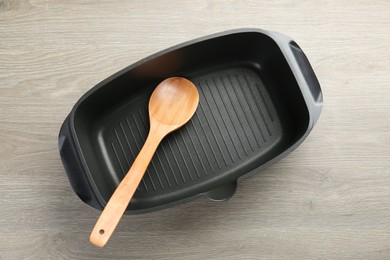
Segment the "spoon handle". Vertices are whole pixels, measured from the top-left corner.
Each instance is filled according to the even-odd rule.
[[[163,137],[151,129],[145,143],[130,169],[114,192],[100,216],[90,236],[90,242],[96,246],[103,247],[107,242],[111,236],[125,211],[139,184],[157,148]]]

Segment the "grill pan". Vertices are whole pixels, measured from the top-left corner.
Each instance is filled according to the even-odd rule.
[[[138,154],[148,134],[149,122],[147,107],[150,95],[159,82],[171,76],[181,76],[189,79],[197,86],[200,96],[199,106],[193,118],[185,126],[164,139],[152,160],[137,191],[127,209],[126,214],[143,213],[167,207],[202,196],[217,201],[226,200],[233,195],[239,181],[256,173],[279,160],[295,149],[307,136],[318,119],[322,108],[322,93],[315,75],[305,55],[295,42],[283,34],[256,29],[238,29],[211,35],[181,44],[155,54],[127,67],[99,83],[80,98],[62,125],[59,136],[59,147],[62,161],[73,189],[84,202],[97,209],[102,209]]]

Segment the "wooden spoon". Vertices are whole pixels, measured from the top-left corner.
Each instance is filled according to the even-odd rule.
[[[90,236],[90,242],[97,246],[102,247],[106,244],[116,227],[126,209],[142,178],[159,144],[166,135],[184,125],[192,117],[195,112],[199,102],[199,95],[197,89],[193,83],[185,78],[177,77],[172,77],[161,82],[152,93],[149,104],[150,131],[143,147],[130,169],[113,194],[99,218]]]

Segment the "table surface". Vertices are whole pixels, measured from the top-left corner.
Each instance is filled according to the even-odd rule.
[[[390,1],[384,1],[179,1],[14,1],[0,0],[0,259],[262,259],[390,259],[390,250]],[[80,96],[97,83],[124,67],[160,50],[194,38],[238,27],[254,27],[281,32],[293,38],[307,54],[322,86],[325,104],[319,122],[303,144],[283,160],[241,183],[234,197],[225,203],[211,202],[204,198],[172,208],[144,215],[125,216],[108,245],[102,250],[88,243],[88,236],[100,212],[83,203],[72,190],[60,160],[57,144],[57,136],[62,122]]]

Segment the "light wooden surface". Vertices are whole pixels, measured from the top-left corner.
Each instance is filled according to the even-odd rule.
[[[390,259],[390,1],[355,1],[173,1],[14,1],[0,0],[0,259],[297,259]],[[120,223],[118,230],[103,250],[89,244],[88,237],[99,212],[83,204],[71,189],[58,155],[57,136],[61,123],[79,97],[95,84],[124,67],[152,53],[193,38],[237,27],[255,27],[282,32],[292,37],[306,52],[321,83],[324,95],[324,108],[319,122],[309,137],[297,150],[274,166],[241,183],[235,196],[226,203],[215,203],[202,199],[177,207],[145,215],[125,216]]]
[[[158,146],[165,136],[181,127],[189,121],[194,114],[199,104],[199,94],[195,85],[190,81],[181,77],[172,77],[162,81],[154,90],[150,98],[148,106],[149,113],[150,127],[149,133],[144,145],[127,173],[118,186],[112,195],[100,216],[90,236],[90,242],[95,245],[103,248],[113,233],[139,185],[155,153]]]

